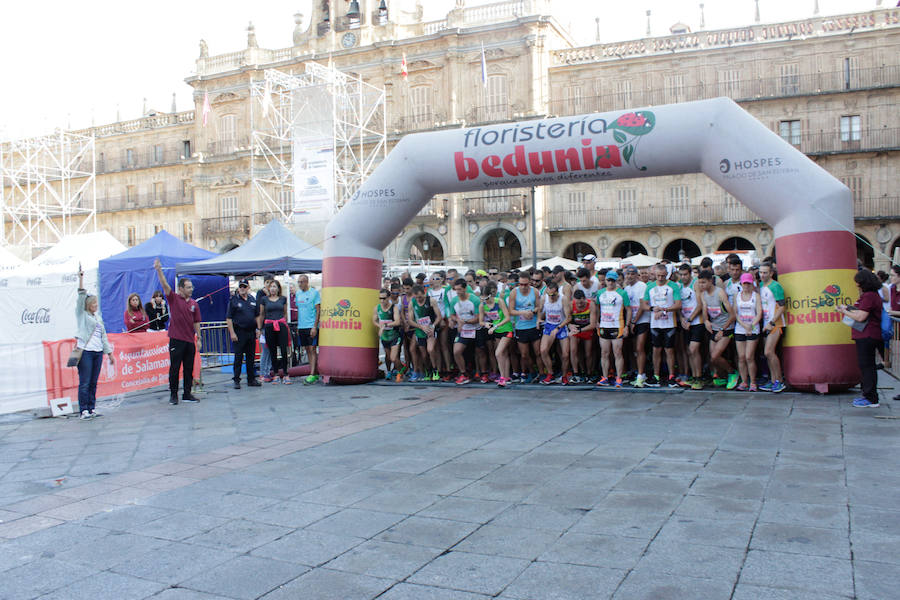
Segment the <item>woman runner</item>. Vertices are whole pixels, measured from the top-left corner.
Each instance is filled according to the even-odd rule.
[[[762,318],[762,308],[759,294],[756,292],[754,276],[748,272],[740,275],[741,291],[735,295],[734,308],[737,319],[735,330],[735,339],[739,371],[742,382],[735,388],[741,391],[757,392],[756,377],[757,370],[756,357],[756,350],[759,334],[759,325]]]
[[[497,380],[498,387],[507,387],[510,382],[510,361],[508,352],[513,339],[513,325],[510,320],[508,308],[504,300],[497,295],[497,286],[495,282],[489,282],[484,290],[483,299],[480,309],[481,325],[487,328],[488,338],[488,350],[492,352],[500,374]]]
[[[594,332],[597,326],[598,315],[597,306],[593,299],[587,298],[584,291],[576,288],[573,293],[573,298],[571,311],[572,321],[569,325],[571,361],[571,367],[575,375],[570,379],[570,383],[584,383],[590,380],[594,372],[593,348],[594,344]]]

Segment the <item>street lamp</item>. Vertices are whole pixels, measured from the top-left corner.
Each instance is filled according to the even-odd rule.
[[[501,232],[498,236],[498,244],[499,248],[504,248],[505,246],[505,232]]]

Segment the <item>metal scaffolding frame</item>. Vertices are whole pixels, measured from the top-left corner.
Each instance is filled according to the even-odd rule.
[[[96,229],[96,170],[95,141],[93,136],[58,130],[52,134],[40,137],[3,141],[0,145],[0,213],[2,217],[2,243],[10,245],[19,245],[27,247],[31,255],[58,242],[63,236],[91,232]]]
[[[385,90],[367,83],[359,76],[310,62],[306,64],[304,73],[295,75],[272,69],[265,70],[263,80],[251,82],[251,176],[255,210],[257,197],[262,199],[264,211],[285,222],[294,222],[294,202],[288,206],[278,198],[287,192],[293,199],[294,171],[292,144],[297,131],[314,128],[313,123],[322,109],[301,98],[296,92],[305,88],[321,88],[331,101],[331,126],[330,140],[334,154],[334,188],[335,211],[348,201],[387,153]]]

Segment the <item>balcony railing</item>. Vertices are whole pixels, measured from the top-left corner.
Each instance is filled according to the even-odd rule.
[[[210,156],[216,156],[232,154],[241,151],[247,151],[251,149],[248,136],[231,140],[222,140],[212,141],[207,144],[207,154]]]
[[[699,201],[694,204],[680,205],[655,205],[612,208],[593,208],[582,210],[549,210],[547,214],[548,229],[553,231],[637,227],[672,226],[698,226],[728,224],[748,224],[763,223],[762,219],[738,201],[726,202],[707,202]],[[872,198],[859,198],[854,201],[854,215],[857,220],[894,218],[900,217],[900,197],[876,197]]]
[[[415,223],[421,223],[445,219],[449,216],[448,201],[446,198],[432,198],[417,214],[412,221]]]
[[[696,85],[667,88],[661,84],[653,89],[639,89],[635,80],[634,87],[628,91],[619,91],[601,95],[551,100],[549,113],[560,116],[571,115],[691,101],[726,96],[738,102],[755,100],[893,87],[900,85],[900,66],[893,65],[866,69],[855,69],[847,79],[844,72],[830,72],[739,80],[720,83],[700,83]]]
[[[195,116],[195,110],[176,113],[161,113],[132,120],[122,121],[75,131],[77,134],[92,135],[97,138],[113,136],[121,134],[173,126],[184,125],[193,123]]]
[[[854,200],[854,215],[857,220],[890,219],[895,219],[900,218],[900,197],[896,196],[883,196],[877,197],[858,198]]]
[[[96,204],[97,212],[110,212],[128,210],[188,205],[194,203],[193,190],[187,195],[183,195],[179,192],[166,192],[159,194],[140,194],[129,197],[125,196],[98,198]]]
[[[500,121],[508,121],[511,116],[511,109],[508,103],[504,104],[492,104],[484,106],[475,106],[471,107],[466,116],[466,121],[471,124],[482,123],[486,123]]]
[[[207,218],[201,220],[201,226],[204,236],[240,233],[238,234],[249,235],[250,231],[250,216],[229,216],[227,217]]]
[[[527,213],[526,204],[529,195],[523,194],[506,194],[508,195],[469,197],[464,199],[464,214],[466,218],[473,219],[489,217],[510,217],[523,216]]]
[[[102,159],[98,156],[96,163],[96,173],[98,174],[173,165],[181,163],[186,158],[181,155],[180,148],[165,147],[160,150],[134,151],[130,156],[124,155],[117,158],[113,158],[106,156]]]
[[[800,144],[795,146],[804,153],[810,155],[881,151],[895,150],[900,149],[900,128],[863,129],[858,135],[849,136],[845,133],[843,137],[854,137],[858,139],[843,139],[840,130],[824,131],[801,134],[800,139]]]

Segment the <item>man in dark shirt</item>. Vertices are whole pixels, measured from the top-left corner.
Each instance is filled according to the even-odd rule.
[[[240,389],[240,376],[243,362],[246,358],[247,379],[249,386],[255,387],[262,385],[256,380],[255,365],[255,347],[259,332],[257,325],[258,307],[256,299],[249,294],[249,281],[244,279],[239,282],[237,292],[231,297],[226,316],[226,324],[233,344],[235,355],[233,369],[234,389]]]
[[[173,291],[166,280],[159,259],[155,259],[154,266],[169,306],[170,316],[170,325],[168,329],[170,361],[169,377],[170,397],[170,404],[178,405],[178,381],[179,371],[183,366],[183,377],[184,383],[183,400],[187,402],[199,402],[191,393],[193,365],[196,352],[200,349],[200,324],[201,318],[199,306],[191,297],[193,292],[193,285],[191,279],[183,278],[178,281],[178,292]]]

